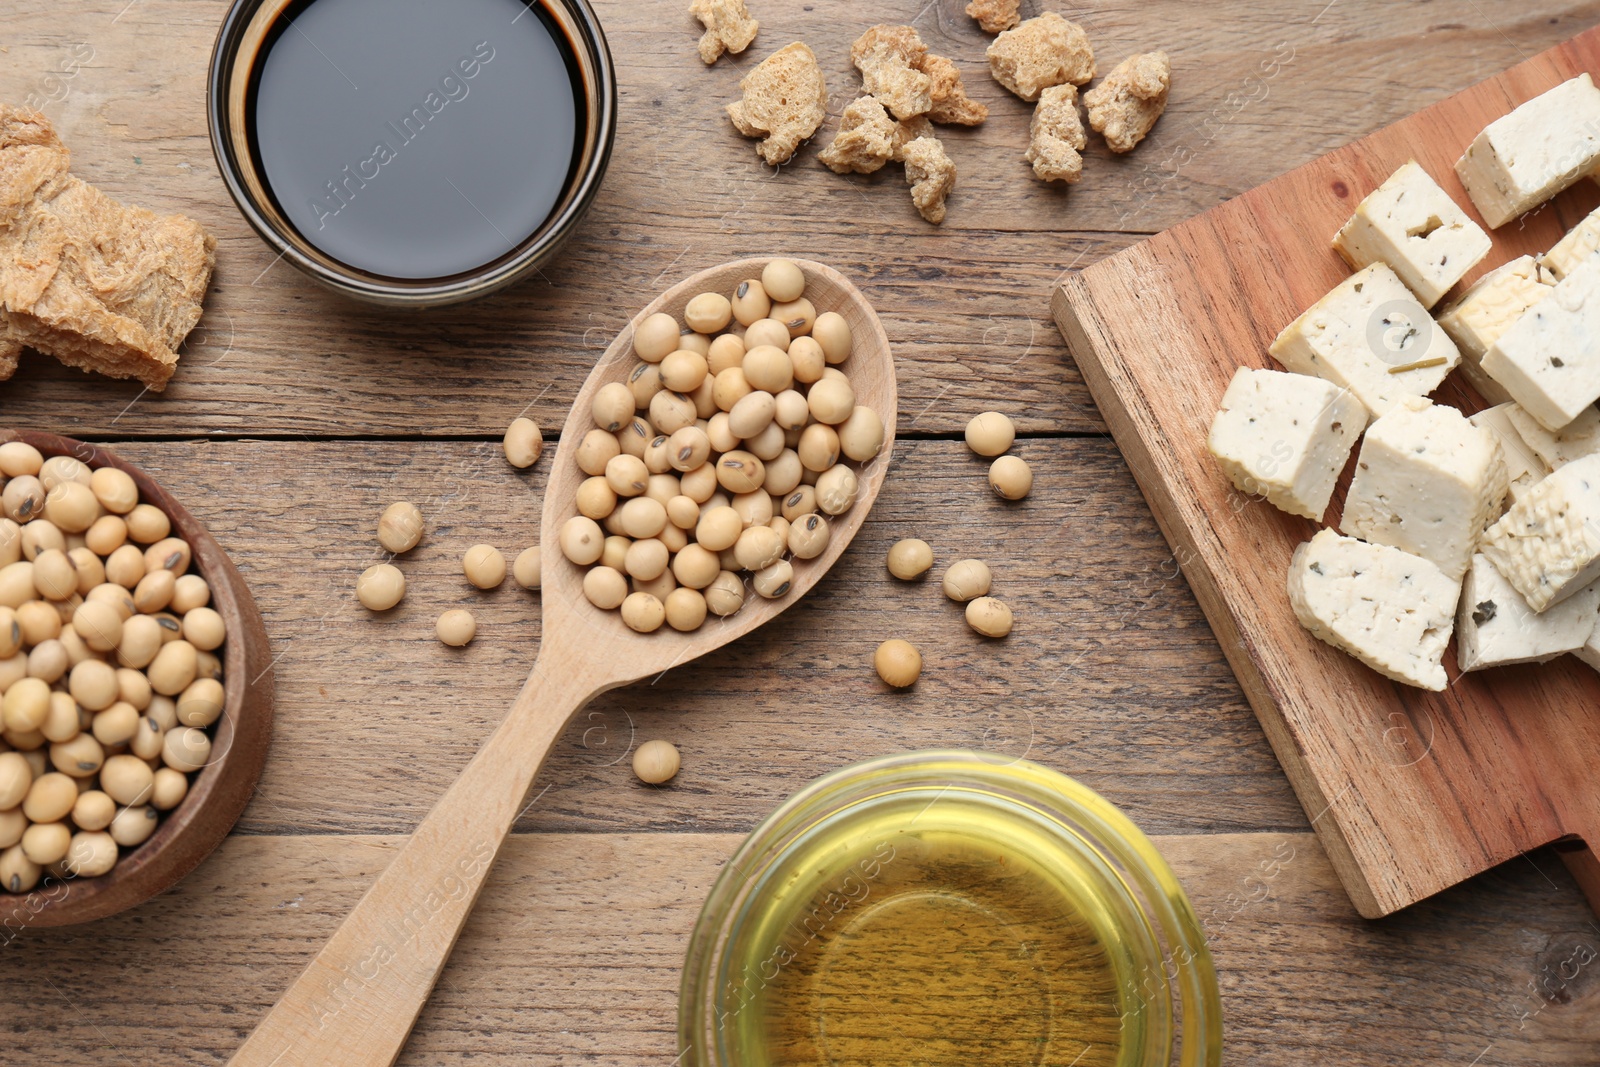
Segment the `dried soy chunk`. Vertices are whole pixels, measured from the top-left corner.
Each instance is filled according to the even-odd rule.
[[[970,0],[965,9],[966,13],[975,20],[985,33],[997,34],[1015,27],[1018,23],[1020,16],[1020,0]]]
[[[1086,34],[1081,27],[1052,12],[1048,12],[999,35],[987,50],[992,75],[1006,88],[1025,100],[1035,101],[1045,88],[1068,83],[1081,85],[1092,79],[1095,73],[1094,55]]]
[[[692,0],[689,13],[701,22],[706,29],[698,43],[699,57],[708,65],[713,64],[724,52],[741,53],[753,42],[759,30],[759,22],[751,17],[744,0]]]
[[[936,224],[942,222],[946,214],[945,201],[955,184],[956,168],[937,139],[929,137],[919,137],[907,145],[903,153],[907,178],[913,202],[925,220]]]
[[[903,119],[927,113],[932,106],[930,77],[918,69],[928,50],[913,27],[907,26],[878,25],[869,28],[851,46],[851,60],[862,74],[864,89],[881,102],[896,118]]]
[[[1042,90],[1030,127],[1030,145],[1025,157],[1040,180],[1076,183],[1082,176],[1083,160],[1080,153],[1086,147],[1086,136],[1077,105],[1077,88],[1070,83]]]
[[[746,137],[763,138],[757,150],[765,162],[775,167],[790,160],[801,143],[815,133],[826,115],[827,96],[820,67],[813,52],[803,43],[795,42],[770,55],[740,81],[742,100],[727,105],[726,109],[736,129]]]
[[[859,98],[846,107],[841,118],[839,131],[832,143],[818,155],[819,160],[836,173],[872,173],[879,169],[894,156],[899,126],[875,97],[869,95]]]
[[[1170,83],[1170,59],[1164,51],[1128,56],[1102,82],[1083,95],[1091,127],[1105,136],[1108,145],[1115,153],[1131,152],[1151,129],[1166,107]]]
[[[927,113],[929,120],[938,123],[964,125],[979,125],[989,117],[987,106],[970,98],[967,94],[960,71],[952,61],[946,57],[930,54],[922,59],[919,69],[929,77],[931,105]]]

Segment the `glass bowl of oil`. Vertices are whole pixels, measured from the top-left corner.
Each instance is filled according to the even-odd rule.
[[[927,751],[876,759],[834,772],[806,786],[757,827],[730,859],[713,887],[692,935],[679,997],[679,1060],[684,1067],[1179,1067],[1220,1064],[1222,1016],[1217,982],[1201,925],[1175,876],[1147,838],[1117,809],[1081,783],[1029,761],[967,751]]]

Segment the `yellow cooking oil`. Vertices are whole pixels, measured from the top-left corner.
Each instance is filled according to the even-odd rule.
[[[993,798],[948,791],[929,796],[914,792],[817,825],[798,838],[759,879],[730,928],[713,1015],[724,1062],[745,1067],[1092,1067],[1167,1062],[1164,1050],[1143,1047],[1143,1015],[1151,977],[1137,972],[1149,946],[1128,944],[1149,930],[1128,908],[1128,893],[1099,856],[1046,816],[997,809]]]

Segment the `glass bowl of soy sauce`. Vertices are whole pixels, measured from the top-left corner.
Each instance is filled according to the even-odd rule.
[[[1222,1015],[1219,990],[1204,932],[1177,878],[1151,843],[1118,809],[1078,782],[1033,762],[954,749],[891,756],[844,768],[809,784],[760,824],[730,858],[709,895],[691,938],[680,991],[678,1061],[686,1067],[768,1067],[801,1063],[843,1067],[971,1067],[975,1064],[1044,1067],[1213,1067],[1222,1061]]]
[[[334,290],[364,302],[420,308],[456,303],[498,291],[549,262],[580,221],[598,192],[613,147],[617,110],[616,76],[601,25],[583,0],[235,0],[220,29],[208,77],[208,118],[214,152],[227,187],[249,223],[279,256]]]

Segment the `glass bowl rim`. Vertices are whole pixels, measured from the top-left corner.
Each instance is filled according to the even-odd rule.
[[[455,304],[489,295],[521,280],[549,262],[587,214],[609,166],[618,122],[618,85],[615,66],[602,25],[587,0],[523,0],[561,9],[568,15],[579,39],[575,58],[580,70],[595,83],[593,135],[582,142],[588,159],[573,178],[568,192],[539,230],[510,253],[476,268],[441,279],[387,279],[343,264],[331,257],[313,258],[300,248],[298,239],[273,220],[276,212],[264,210],[249,186],[235,152],[230,87],[242,39],[257,10],[276,0],[232,0],[219,28],[206,75],[207,128],[218,171],[239,212],[269,249],[323,286],[357,301],[384,306],[424,309]]]
[[[1210,1067],[1221,1062],[1222,1011],[1219,986],[1203,928],[1179,880],[1151,841],[1116,806],[1070,776],[1025,759],[963,749],[930,749],[878,757],[839,768],[809,782],[770,813],[748,834],[718,872],[690,935],[679,992],[678,1025],[679,1063],[686,1067],[738,1067],[720,1060],[708,1035],[708,1011],[725,944],[725,933],[747,885],[760,879],[750,872],[774,864],[812,827],[870,799],[918,785],[926,788],[981,787],[1000,792],[997,806],[1028,810],[1059,823],[1064,832],[1079,837],[1116,876],[1138,883],[1138,896],[1130,891],[1125,902],[1154,930],[1161,946],[1160,957],[1142,961],[1145,967],[1159,966],[1160,988],[1178,1009],[1171,1034],[1173,1064]]]

